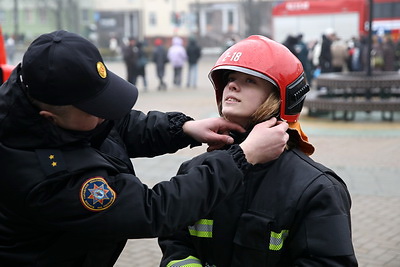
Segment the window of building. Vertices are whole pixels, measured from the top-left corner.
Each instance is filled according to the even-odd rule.
[[[228,25],[230,25],[230,26],[234,24],[234,14],[232,10],[229,10],[228,13]]]
[[[155,12],[150,12],[149,15],[149,25],[152,26],[157,26],[157,16]]]
[[[38,13],[39,19],[41,24],[46,24],[48,20],[48,14],[46,9],[42,8],[41,7],[38,11]]]
[[[34,23],[34,19],[33,12],[31,9],[25,8],[23,11],[24,16],[23,16],[25,21],[27,24],[31,24]]]
[[[0,23],[2,24],[6,24],[6,17],[5,19],[6,14],[5,14],[4,10],[0,10]]]
[[[374,18],[380,18],[391,19],[398,18],[400,13],[400,2],[394,1],[392,2],[382,3],[378,3],[380,2],[374,4],[373,15]]]
[[[213,20],[213,12],[209,11],[206,13],[206,25],[211,25]]]
[[[181,26],[181,25],[184,21],[184,13],[182,12],[171,12],[171,21],[173,25],[177,27]]]
[[[84,23],[89,22],[89,11],[88,9],[84,9],[80,12],[82,12],[82,20]]]

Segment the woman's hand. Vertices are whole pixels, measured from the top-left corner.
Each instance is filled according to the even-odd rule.
[[[248,162],[252,164],[265,163],[275,159],[279,157],[284,150],[289,137],[288,133],[286,132],[288,128],[288,123],[281,121],[279,121],[275,118],[271,118],[271,119],[261,123],[257,124],[252,130],[248,136],[240,145],[245,155]]]

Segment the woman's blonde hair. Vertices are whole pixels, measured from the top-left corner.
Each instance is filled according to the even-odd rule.
[[[279,113],[281,102],[280,96],[278,88],[274,86],[272,92],[264,102],[253,114],[249,123],[250,129],[256,125],[256,124],[269,119],[276,116],[276,117],[280,118]],[[286,149],[291,149],[299,146],[299,140],[297,136],[290,133],[289,131],[289,139],[286,145]]]
[[[274,86],[273,89],[270,94],[267,98],[258,108],[252,115],[250,119],[248,127],[251,128],[255,126],[256,124],[269,119],[279,114],[280,104],[280,98],[278,89]]]

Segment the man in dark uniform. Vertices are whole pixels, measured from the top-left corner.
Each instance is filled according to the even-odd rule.
[[[286,123],[276,123],[275,119],[267,121],[254,129],[246,140],[227,151],[213,150],[234,140],[223,134],[231,130],[244,130],[239,126],[216,118],[194,121],[190,117],[178,112],[165,113],[154,111],[145,114],[132,108],[138,96],[136,87],[108,70],[96,47],[80,36],[63,30],[39,36],[30,46],[24,56],[22,63],[17,66],[8,80],[0,89],[0,216],[0,266],[113,266],[128,239],[135,238],[154,237],[172,232],[197,220],[239,187],[249,166],[274,159],[280,155],[288,138]],[[191,169],[188,174],[175,177],[167,182],[162,182],[150,189],[136,177],[130,158],[137,157],[149,157],[174,152],[181,148],[207,142],[214,157]]]

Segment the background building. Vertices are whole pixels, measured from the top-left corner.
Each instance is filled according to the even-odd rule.
[[[97,0],[0,0],[0,22],[6,35],[16,35],[21,39],[29,41],[42,33],[58,29],[64,29],[79,33],[89,38],[100,47],[107,47],[110,39],[114,37],[122,42],[126,38],[132,36],[140,40],[152,41],[154,38],[161,37],[168,40],[177,35],[186,39],[192,36],[196,37],[202,46],[220,46],[232,37],[237,39],[253,33],[271,35],[271,10],[275,1],[263,0],[178,0],[115,0],[111,1]]]
[[[13,35],[18,40],[25,40],[29,41],[42,33],[58,29],[66,29],[83,34],[88,37],[90,32],[94,30],[93,19],[93,0],[0,0],[0,23],[3,29],[4,35]]]
[[[202,0],[120,0],[110,1],[94,0],[97,14],[96,19],[99,35],[99,45],[105,46],[107,41],[112,35],[118,39],[128,36],[132,36],[140,40],[145,40],[149,42],[158,37],[168,40],[177,35],[185,39],[189,37],[196,37],[202,46],[219,46],[231,38],[242,38],[250,33],[257,33],[269,35],[271,31],[270,21],[272,8],[274,1],[262,1]]]
[[[369,14],[369,0],[298,0],[294,1],[268,0],[111,0],[0,0],[0,24],[5,35],[16,35],[18,39],[28,42],[42,33],[58,29],[64,29],[82,34],[91,40],[102,49],[107,49],[111,38],[117,38],[119,45],[126,39],[131,36],[151,44],[154,39],[160,37],[164,39],[167,45],[173,36],[180,36],[185,40],[190,37],[196,37],[200,45],[204,47],[221,47],[232,38],[237,40],[252,34],[263,34],[281,42],[290,34],[303,33],[305,40],[316,39],[328,27],[336,29],[341,37],[347,39],[353,36],[363,34],[367,31],[366,24]],[[399,39],[400,29],[400,0],[374,0],[374,15],[373,30],[377,33],[390,33],[395,41]]]

